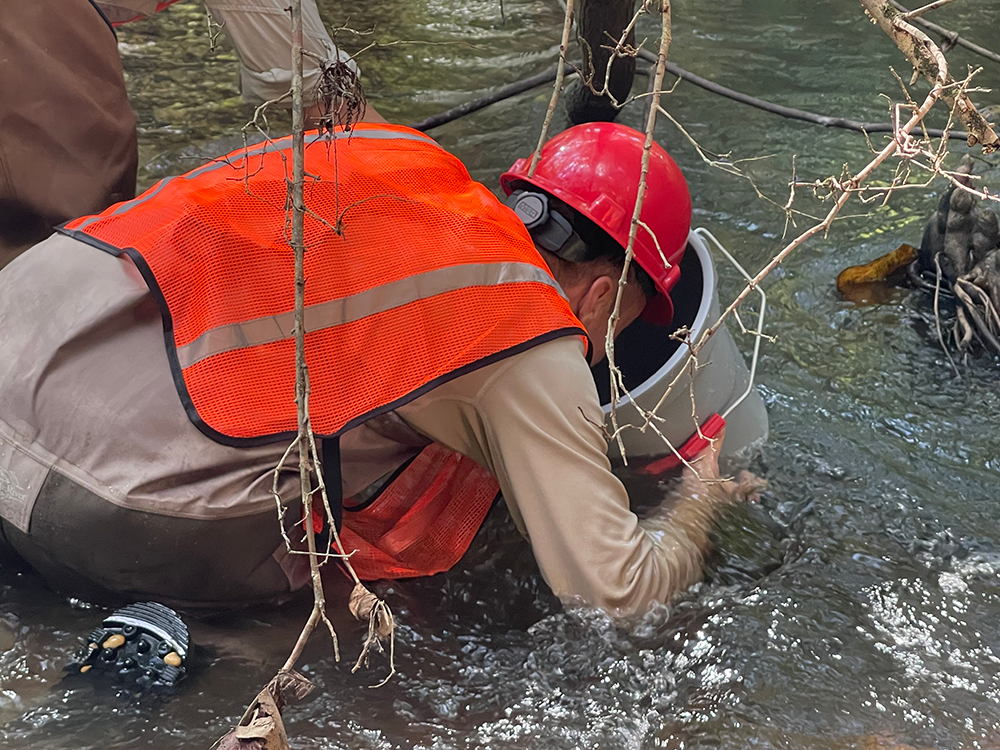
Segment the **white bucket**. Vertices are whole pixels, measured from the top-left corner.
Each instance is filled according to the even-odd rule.
[[[664,421],[655,424],[675,448],[680,448],[715,413],[726,419],[726,432],[721,454],[723,458],[746,458],[767,439],[768,419],[763,400],[752,383],[751,375],[728,329],[723,324],[699,353],[692,389],[691,368],[682,375],[669,396],[656,412]],[[678,373],[688,365],[688,347],[670,338],[670,333],[685,324],[690,328],[690,342],[695,342],[720,316],[716,271],[706,237],[716,243],[721,251],[729,255],[705,229],[697,229],[690,233],[679,282],[674,290],[675,319],[670,327],[658,327],[638,319],[615,340],[616,360],[631,396],[639,406],[648,411],[655,408]],[[622,430],[620,434],[628,459],[665,455],[672,451],[651,428]],[[594,367],[595,380],[602,398],[608,431],[612,432],[610,397],[607,363]],[[623,397],[616,410],[618,426],[629,424],[641,427],[645,421],[628,397]],[[618,455],[613,442],[611,455]]]

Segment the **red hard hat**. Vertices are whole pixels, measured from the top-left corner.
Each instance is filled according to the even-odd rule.
[[[638,189],[645,136],[632,128],[614,123],[601,122],[578,125],[555,136],[544,145],[534,176],[529,179],[530,158],[519,159],[500,179],[501,188],[509,195],[519,181],[532,185],[560,199],[596,223],[624,248],[627,244]],[[691,201],[686,182],[679,168],[663,148],[654,142],[651,150],[646,190],[640,220],[649,230],[639,227],[634,248],[635,260],[652,278],[660,294],[647,305],[642,318],[666,325],[672,318],[674,310],[668,294],[680,276],[679,264],[683,256],[691,223]]]

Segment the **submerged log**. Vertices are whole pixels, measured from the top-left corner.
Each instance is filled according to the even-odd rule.
[[[619,111],[613,101],[624,102],[631,90],[636,66],[635,57],[618,57],[612,61],[612,51],[633,18],[635,5],[634,0],[578,0],[576,22],[579,42],[582,53],[584,74],[592,77],[593,89],[603,91],[606,74],[609,95],[598,96],[580,80],[574,81],[564,95],[570,119],[575,123],[613,120]],[[625,40],[629,46],[635,43],[635,34],[633,29]]]

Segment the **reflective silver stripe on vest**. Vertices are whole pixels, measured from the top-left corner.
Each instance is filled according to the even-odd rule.
[[[509,283],[534,282],[550,286],[563,296],[563,292],[553,277],[542,268],[528,263],[501,263],[460,265],[436,269],[381,285],[350,296],[308,306],[305,310],[305,328],[308,333],[352,322],[420,300],[469,287],[491,286]],[[293,337],[294,311],[216,327],[187,344],[176,349],[181,368],[187,368],[206,358],[226,352],[287,339]]]
[[[239,162],[232,162],[219,158],[185,174],[167,178],[162,180],[148,192],[122,204],[109,214],[92,216],[83,221],[75,230],[84,230],[93,223],[120,214],[141,204],[158,194],[166,185],[174,180],[183,180],[196,178],[208,172],[225,167],[240,169]],[[341,132],[332,135],[325,133],[315,133],[305,138],[306,147],[322,141],[357,139],[368,140],[408,140],[422,142],[439,147],[432,138],[416,132],[402,132],[386,130],[353,129],[349,133]],[[277,152],[284,146],[291,143],[291,135],[274,141],[267,141],[247,149],[238,156],[242,160],[261,155],[269,151]]]

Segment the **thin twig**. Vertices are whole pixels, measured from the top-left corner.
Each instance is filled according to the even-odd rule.
[[[633,31],[640,17],[646,13],[653,0],[643,0],[613,46],[601,46],[602,49],[606,49],[611,53],[604,70],[604,82],[600,89],[595,88],[593,84],[594,71],[593,66],[594,55],[592,49],[585,50],[590,54],[585,54],[585,59],[588,65],[588,70],[581,76],[584,84],[595,97],[606,96],[615,109],[621,109],[629,100],[623,102],[618,100],[612,93],[610,89],[610,78],[611,68],[615,60],[626,57],[635,57],[638,50],[627,43],[628,38]],[[589,44],[581,35],[581,41],[589,48]],[[614,41],[609,33],[605,30],[604,34]]]
[[[557,75],[536,148],[533,154],[528,174],[529,178],[533,177],[554,115],[564,80],[566,55],[573,17],[574,0],[567,0],[564,22],[560,47],[559,63],[557,65]]]
[[[281,670],[285,672],[293,668],[312,631],[320,620],[327,625],[333,642],[335,657],[339,662],[339,646],[336,633],[326,614],[325,597],[316,545],[312,511],[313,493],[311,486],[309,399],[309,377],[305,354],[305,286],[304,263],[305,257],[304,224],[305,215],[304,198],[305,167],[304,162],[303,64],[302,43],[303,38],[301,0],[292,0],[291,9],[292,33],[292,179],[290,187],[291,203],[291,245],[294,253],[295,275],[295,313],[296,393],[298,431],[297,444],[302,507],[314,601],[313,609],[293,649]]]
[[[934,1],[920,8],[904,13],[903,18],[905,20],[911,20],[923,15],[925,13],[955,1],[953,0],[934,0]]]
[[[962,46],[979,55],[1000,64],[1000,54],[985,48],[962,37],[955,32],[922,18],[914,18],[914,22],[947,40],[949,44]],[[891,4],[898,10],[907,13],[908,9],[896,0],[890,0]]]
[[[614,342],[617,325],[620,318],[621,304],[628,281],[628,277],[640,223],[641,214],[647,187],[647,177],[657,114],[659,109],[660,91],[665,71],[665,64],[671,40],[671,9],[670,0],[661,0],[661,38],[652,87],[653,92],[645,129],[645,139],[641,161],[640,175],[635,204],[633,211],[623,267],[618,283],[616,298],[608,323],[605,345],[609,368],[611,395],[611,411],[612,427],[622,459],[627,465],[627,458],[623,442],[618,432],[617,407],[621,392],[619,385],[623,380],[620,369],[616,366]]]
[[[758,284],[792,252],[813,236],[828,231],[832,223],[848,200],[883,162],[892,155],[907,149],[910,131],[919,124],[934,104],[942,95],[943,89],[950,79],[946,60],[937,47],[930,42],[929,52],[935,56],[938,77],[923,101],[908,120],[896,133],[893,139],[862,169],[855,175],[836,180],[831,177],[828,181],[832,194],[837,196],[834,205],[821,222],[803,232],[776,254],[745,286],[712,326],[705,330],[697,342],[691,349],[689,356],[696,356],[735,310],[755,289]],[[682,368],[669,384],[652,412],[656,414],[670,396],[683,374]]]

